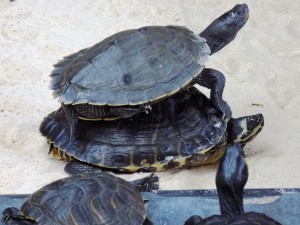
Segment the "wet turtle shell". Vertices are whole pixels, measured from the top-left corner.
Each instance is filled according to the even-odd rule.
[[[50,87],[53,91],[55,97],[59,97],[59,101],[65,104],[87,104],[100,106],[105,105],[114,106],[137,105],[158,100],[171,95],[191,83],[192,79],[200,74],[210,54],[210,49],[205,40],[198,35],[184,27],[176,26],[150,26],[137,29],[122,31],[107,38],[92,47],[85,49],[67,57],[55,65],[55,68],[51,75],[52,79]]]
[[[97,174],[83,174],[62,179],[56,181],[43,187],[32,194],[22,205],[20,211],[15,208],[12,209],[17,212],[11,219],[29,221],[20,224],[55,225],[76,224],[80,225],[92,224],[115,225],[122,225],[126,224],[135,225],[142,225],[146,219],[146,209],[144,200],[138,190],[130,183],[118,177],[105,173]],[[12,208],[8,208],[2,213],[6,216],[11,214]]]
[[[97,166],[133,172],[134,171],[162,171],[179,167],[184,165],[193,160],[195,155],[198,155],[198,165],[215,162],[221,157],[222,146],[225,145],[227,138],[227,124],[222,118],[221,113],[212,106],[210,101],[194,87],[177,94],[154,105],[150,114],[138,114],[130,118],[111,121],[90,121],[80,120],[76,126],[74,138],[74,141],[69,141],[69,127],[65,117],[64,111],[60,109],[48,115],[41,124],[40,129],[42,135],[46,137],[52,146],[51,153],[56,156],[68,159],[73,158]],[[217,148],[212,151],[213,146]]]

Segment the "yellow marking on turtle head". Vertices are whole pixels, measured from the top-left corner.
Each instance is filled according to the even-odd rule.
[[[250,135],[249,135],[244,138],[242,138],[243,135],[247,132],[248,132],[247,120],[245,119],[241,121],[240,124],[239,124],[242,129],[242,132],[238,135],[234,141],[234,143],[245,142],[247,142],[251,140],[253,136],[255,136],[262,128],[263,127],[262,124],[257,125],[253,131],[252,131]]]

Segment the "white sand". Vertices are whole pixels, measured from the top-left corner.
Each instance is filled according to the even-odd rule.
[[[213,20],[241,1],[204,0],[160,0],[144,1],[104,0],[100,1],[58,0],[17,0],[13,2],[6,0],[0,0],[0,178],[0,194],[11,193],[30,193],[49,182],[67,176],[63,170],[65,163],[51,158],[47,155],[48,149],[45,139],[39,133],[38,126],[46,115],[59,107],[57,100],[52,98],[52,93],[48,88],[50,80],[48,76],[53,68],[52,65],[64,56],[94,44],[117,31],[149,25],[167,25],[171,24],[184,25],[197,32],[201,31]],[[247,188],[300,187],[300,66],[300,5],[297,0],[275,1],[271,0],[259,1],[244,0],[250,6],[250,18],[247,24],[232,43],[211,58],[207,65],[221,71],[226,75],[227,81],[224,96],[232,108],[235,117],[262,112],[265,117],[265,127],[257,139],[246,147],[250,172]],[[162,189],[185,189],[214,188],[215,165],[177,172],[159,173]],[[252,103],[262,104],[264,106],[253,106]],[[130,179],[138,175],[125,176]]]

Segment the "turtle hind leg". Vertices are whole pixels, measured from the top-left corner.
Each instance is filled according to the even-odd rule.
[[[3,223],[7,225],[32,225],[36,224],[35,221],[33,221],[27,218],[22,215],[21,216],[20,210],[14,207],[9,207],[11,208],[7,208],[1,213],[3,214],[2,219]]]
[[[153,173],[152,174],[146,177],[139,179],[137,179],[129,182],[139,191],[142,192],[154,192],[158,190],[159,188],[158,181],[159,179],[157,175]]]
[[[93,174],[100,173],[104,172],[100,169],[100,167],[92,165],[82,162],[79,161],[74,159],[67,163],[67,164],[64,169],[64,170],[68,175],[73,176],[79,175],[82,174]]]
[[[203,220],[200,216],[196,215],[195,215],[193,216],[192,216],[187,220],[186,221],[184,224],[185,225],[195,225],[202,221]]]
[[[227,103],[222,99],[222,96],[225,85],[225,78],[223,74],[217,70],[205,68],[201,73],[200,76],[196,77],[195,79],[195,83],[199,83],[198,84],[207,88],[211,89],[211,93],[210,96],[213,106],[222,112],[223,116],[223,117],[227,122],[231,117],[232,113],[231,109]]]
[[[66,105],[62,104],[62,109],[63,107],[66,116],[69,127],[70,132],[69,136],[69,140],[71,143],[74,139],[75,131],[75,127],[77,123],[78,119],[78,115],[77,113],[71,105]]]
[[[82,174],[95,174],[105,172],[111,172],[115,174],[132,174],[132,172],[122,171],[121,169],[107,168],[102,167],[90,164],[74,159],[72,159],[72,160],[68,162],[64,169],[64,170],[68,175],[73,176],[74,176]]]

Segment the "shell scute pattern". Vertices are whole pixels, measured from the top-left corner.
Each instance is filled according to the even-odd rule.
[[[168,161],[182,157],[188,157],[200,152],[204,154],[220,142],[225,143],[227,139],[222,139],[226,132],[227,124],[212,106],[209,100],[197,91],[190,96],[191,89],[179,93],[173,98],[177,100],[182,98],[182,103],[178,103],[172,111],[172,115],[170,118],[170,105],[173,99],[166,99],[153,106],[151,114],[138,114],[130,118],[111,121],[88,121],[80,120],[77,125],[75,132],[76,137],[72,143],[65,140],[69,133],[67,128],[62,131],[65,134],[58,136],[55,127],[59,127],[59,124],[66,124],[64,113],[62,109],[52,113],[42,122],[40,129],[41,133],[48,138],[63,152],[81,161],[102,167],[115,168],[127,170],[145,169],[152,165],[169,163]],[[180,159],[180,164],[184,164],[184,159]],[[53,126],[53,129],[49,130],[48,126]],[[57,145],[57,143],[63,143],[63,145]],[[219,122],[219,126],[214,125]],[[184,96],[189,95],[188,99]]]
[[[185,68],[187,68],[197,61],[198,60],[199,48],[195,43],[194,45],[195,38],[191,38],[195,36],[190,36],[194,33],[190,31],[184,32],[178,32],[176,28],[175,27],[173,28],[169,28],[170,30],[173,34],[174,38],[168,42],[168,45],[172,52],[178,57],[180,61],[184,64]],[[200,39],[200,38],[197,34],[198,40]],[[193,40],[192,42],[190,41]]]
[[[108,225],[121,224],[128,224],[141,225],[145,218],[146,212],[143,199],[137,190],[130,184],[123,180],[108,174],[97,174],[92,177],[83,175],[63,179],[59,182],[53,183],[44,187],[33,194],[29,198],[23,205],[21,209],[22,213],[28,217],[32,217],[40,224],[104,224]],[[135,223],[129,220],[135,220]]]
[[[148,46],[149,45],[149,41],[148,41],[146,36],[145,35],[142,31],[143,30],[138,30],[141,32],[134,32],[124,37],[122,37],[113,42],[114,43],[118,50],[123,54],[128,54],[134,52],[136,52],[136,49],[142,49]]]
[[[51,75],[52,79],[50,88],[54,90],[54,97],[60,97],[59,100],[65,104],[77,104],[88,103],[96,105],[135,105],[153,101],[174,93],[191,82],[193,77],[198,75],[204,67],[209,55],[209,48],[202,38],[185,28],[181,27],[156,27],[154,26],[120,32],[89,48],[85,49],[66,58],[57,64]]]

